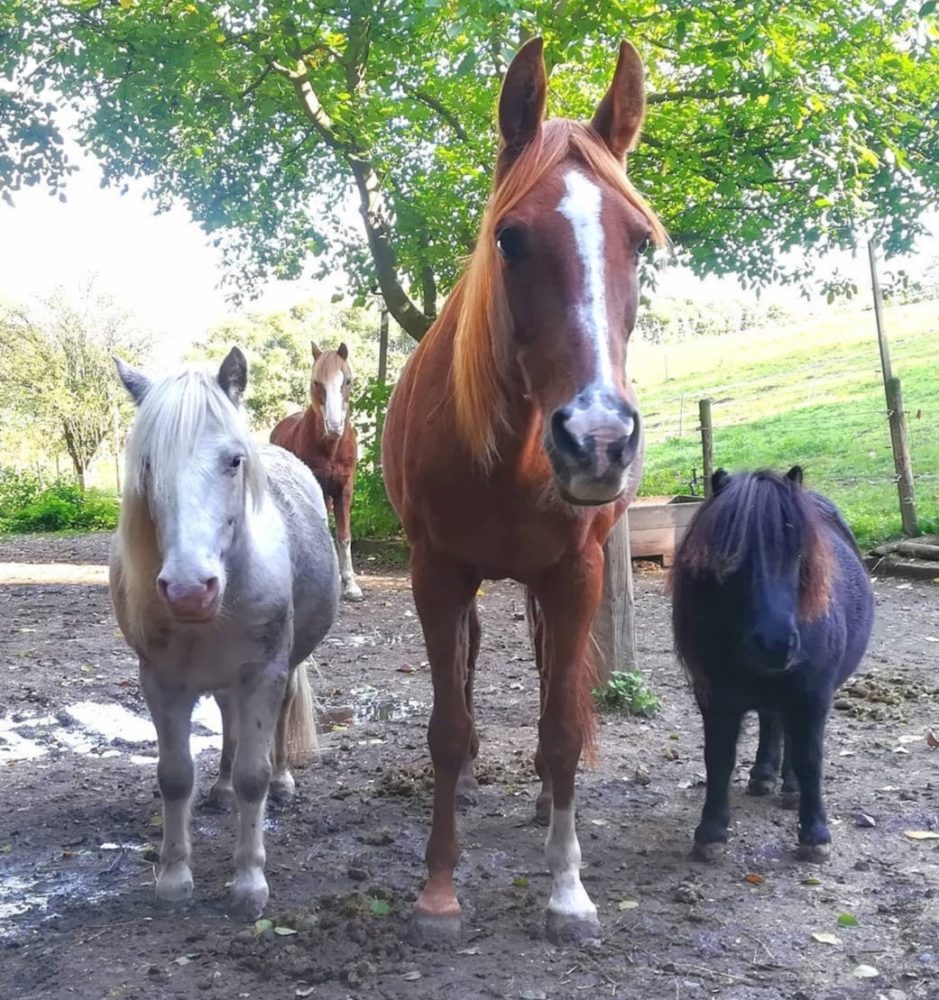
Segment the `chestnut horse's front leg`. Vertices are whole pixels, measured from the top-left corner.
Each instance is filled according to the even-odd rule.
[[[334,510],[337,544],[343,599],[355,602],[363,600],[363,593],[356,579],[351,558],[351,539],[350,516],[352,497],[352,485],[351,480],[343,489],[335,501]]]
[[[586,550],[570,562],[549,572],[535,590],[543,616],[542,651],[544,698],[539,730],[539,757],[549,777],[552,799],[546,854],[552,877],[552,889],[547,912],[546,932],[550,940],[580,944],[593,943],[601,938],[596,908],[580,880],[581,851],[575,828],[574,786],[576,769],[583,745],[593,723],[591,675],[587,658],[589,638],[602,591],[603,553],[598,543],[589,542]]]
[[[462,917],[453,882],[453,872],[459,857],[455,812],[457,782],[464,764],[470,757],[473,733],[473,719],[467,700],[468,669],[472,640],[470,621],[472,607],[480,580],[472,571],[440,555],[421,543],[412,548],[411,567],[413,597],[421,620],[432,675],[434,703],[428,730],[428,740],[434,768],[434,799],[432,827],[426,850],[428,881],[415,906],[411,927],[412,937],[421,940],[457,937],[462,932]]]

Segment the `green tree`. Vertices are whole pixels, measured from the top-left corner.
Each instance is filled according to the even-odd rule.
[[[116,423],[129,408],[117,381],[112,356],[117,353],[130,362],[139,362],[146,353],[149,341],[136,328],[128,313],[89,285],[75,303],[59,290],[47,301],[33,308],[9,308],[0,314],[0,411],[15,414],[37,432],[65,445],[81,488],[85,487],[85,474],[102,441],[114,432]]]
[[[697,273],[737,272],[748,283],[809,279],[814,254],[852,244],[861,225],[871,223],[890,254],[908,248],[920,230],[919,217],[939,191],[939,32],[935,0],[865,3],[854,0],[590,0],[349,0],[344,4],[304,0],[4,0],[0,5],[0,73],[15,82],[14,94],[59,92],[75,108],[81,141],[101,159],[107,182],[147,175],[159,208],[179,198],[225,253],[236,288],[247,289],[265,276],[296,276],[313,253],[323,273],[344,270],[360,294],[378,286],[394,318],[414,337],[421,337],[474,237],[493,159],[492,111],[502,73],[518,42],[536,31],[547,38],[555,113],[585,116],[609,79],[615,42],[628,34],[647,60],[651,104],[643,142],[630,160],[631,172]],[[358,202],[365,232],[348,227],[345,211],[350,194]],[[63,164],[50,155],[45,176],[57,185]]]

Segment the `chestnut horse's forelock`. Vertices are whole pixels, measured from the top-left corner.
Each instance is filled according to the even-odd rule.
[[[509,320],[500,260],[496,244],[496,229],[502,219],[526,197],[553,169],[569,157],[581,163],[589,172],[612,187],[647,218],[655,244],[664,245],[666,232],[650,207],[627,178],[622,162],[616,159],[591,125],[564,119],[554,119],[545,123],[537,136],[497,178],[483,217],[476,246],[436,325],[436,330],[456,327],[451,375],[459,433],[474,458],[487,465],[496,457],[495,431],[505,421],[505,395],[502,370]]]
[[[351,369],[346,360],[336,351],[324,351],[314,362],[311,373],[311,399],[315,399],[315,395],[312,391],[313,383],[318,380],[324,382],[328,380],[339,371],[345,375],[351,375]]]
[[[799,617],[808,622],[826,614],[831,602],[834,579],[834,553],[826,531],[830,527],[844,535],[854,544],[850,533],[823,498],[767,470],[754,473],[733,475],[726,486],[706,501],[696,514],[676,554],[670,578],[671,586],[683,573],[695,577],[709,577],[719,583],[748,566],[756,572],[777,568],[787,560],[800,558]]]

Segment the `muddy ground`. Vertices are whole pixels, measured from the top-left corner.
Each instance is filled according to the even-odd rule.
[[[703,796],[700,724],[684,680],[672,659],[662,572],[637,574],[639,647],[644,671],[664,704],[654,719],[603,718],[600,762],[579,777],[579,826],[586,864],[583,878],[600,910],[606,938],[599,950],[557,950],[541,936],[549,885],[542,850],[544,831],[532,823],[537,687],[518,590],[509,584],[488,585],[480,601],[484,635],[478,684],[482,795],[461,819],[464,854],[457,873],[468,929],[458,948],[424,952],[405,943],[406,916],[423,879],[430,783],[424,733],[431,685],[406,577],[364,571],[365,604],[348,607],[319,655],[319,696],[338,719],[353,705],[357,720],[328,734],[323,761],[300,775],[298,800],[270,815],[267,834],[272,928],[258,930],[225,914],[234,821],[207,811],[197,796],[194,812],[195,903],[183,911],[162,910],[153,897],[154,861],[160,823],[153,746],[131,656],[118,634],[101,576],[108,541],[88,538],[0,542],[0,998],[451,998],[621,998],[625,1000],[817,1000],[939,998],[939,839],[910,839],[908,831],[939,831],[939,752],[926,743],[931,728],[939,732],[939,585],[877,581],[878,623],[861,682],[841,698],[830,727],[826,787],[835,838],[833,860],[822,868],[795,861],[795,818],[775,800],[745,797],[745,778],[755,747],[752,724],[743,740],[733,794],[735,828],[724,861],[706,868],[689,860],[690,839]],[[197,757],[203,795],[215,766],[216,752],[207,748]],[[200,747],[217,743],[209,713],[196,730]],[[66,572],[31,563],[79,563]],[[839,926],[845,913],[857,926]]]

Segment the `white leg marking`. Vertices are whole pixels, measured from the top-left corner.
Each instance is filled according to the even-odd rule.
[[[609,339],[609,327],[605,295],[604,233],[601,219],[602,191],[579,170],[571,170],[565,176],[566,193],[559,203],[557,210],[571,223],[578,252],[584,268],[584,281],[583,296],[576,308],[581,325],[594,344],[596,360],[595,384],[605,387],[613,386]]]
[[[347,539],[338,543],[338,548],[341,578],[343,585],[343,596],[352,599],[362,598],[362,592],[356,580],[351,557],[351,540]]]
[[[564,809],[553,808],[546,844],[546,856],[552,875],[552,891],[548,906],[549,911],[564,916],[596,921],[597,910],[583,886],[580,879],[581,851],[575,828],[574,808]]]

